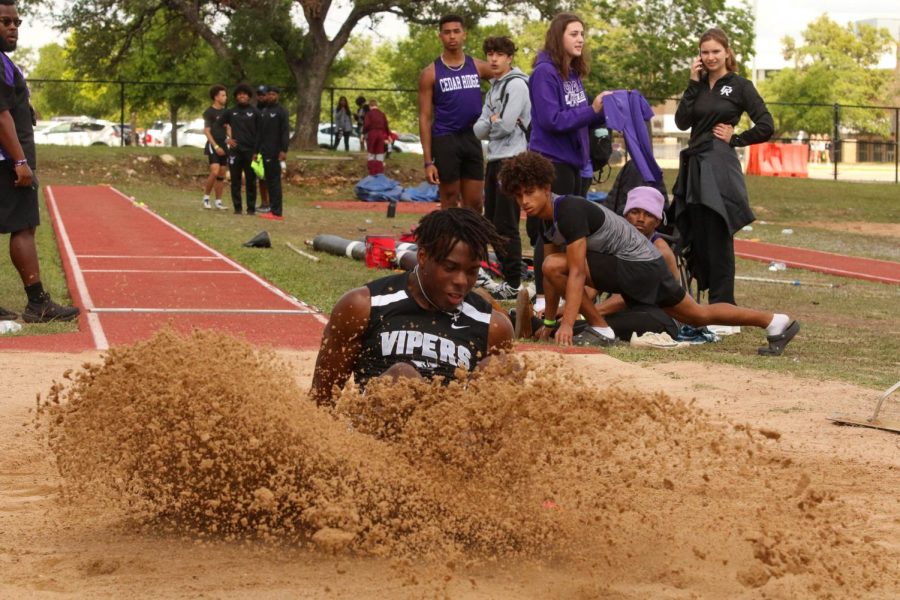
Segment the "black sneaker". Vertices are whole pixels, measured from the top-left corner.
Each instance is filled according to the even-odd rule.
[[[29,302],[22,314],[22,319],[28,323],[44,323],[56,321],[70,321],[74,319],[79,315],[80,311],[79,307],[63,307],[52,301],[49,295],[45,293],[42,302],[38,303]]]
[[[0,307],[0,321],[4,321],[8,320],[13,321],[17,319],[19,315],[13,311]]]
[[[573,345],[580,346],[593,346],[606,347],[613,346],[617,344],[616,338],[609,338],[599,333],[591,327],[588,327],[573,337]]]

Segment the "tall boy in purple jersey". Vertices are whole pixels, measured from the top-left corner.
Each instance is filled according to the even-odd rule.
[[[442,55],[420,73],[418,94],[420,136],[423,149],[426,180],[430,183],[439,185],[441,208],[462,206],[481,211],[484,173],[482,148],[473,131],[473,126],[481,114],[481,102],[480,80],[493,77],[488,64],[465,54],[463,47],[466,35],[462,18],[457,15],[446,15],[439,21],[439,35],[443,48]]]

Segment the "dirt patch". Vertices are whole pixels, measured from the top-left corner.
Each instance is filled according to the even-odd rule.
[[[900,223],[883,223],[861,222],[822,222],[815,221],[798,223],[797,227],[806,227],[822,229],[833,231],[856,233],[866,235],[900,238]]]
[[[822,417],[828,410],[868,410],[873,392],[851,386],[679,362],[645,369],[602,356],[527,355],[521,371],[490,373],[466,386],[375,386],[365,398],[347,391],[333,414],[318,410],[303,400],[315,358],[312,353],[271,355],[213,333],[182,339],[170,334],[137,346],[115,350],[89,367],[79,367],[48,395],[50,379],[83,362],[79,357],[4,354],[10,381],[1,392],[0,523],[5,538],[0,553],[0,595],[115,593],[189,598],[202,593],[243,597],[291,593],[300,577],[308,597],[594,598],[693,597],[892,597],[900,584],[900,508],[896,495],[900,442],[891,434],[830,426]],[[27,410],[37,391],[49,400],[45,424],[58,466],[31,434]]]

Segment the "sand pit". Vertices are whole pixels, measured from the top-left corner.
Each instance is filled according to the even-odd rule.
[[[421,384],[370,390],[367,399],[346,392],[332,414],[298,400],[308,387],[315,358],[312,353],[270,354],[209,333],[185,340],[168,333],[149,343],[100,355],[4,354],[4,385],[0,392],[0,598],[53,596],[389,598],[550,598],[895,597],[900,589],[900,437],[886,432],[832,426],[823,418],[835,410],[865,414],[874,396],[871,390],[724,367],[671,363],[650,368],[626,364],[602,355],[565,356],[530,352],[520,372],[490,374],[467,385],[443,389]],[[47,404],[35,436],[35,395]]]

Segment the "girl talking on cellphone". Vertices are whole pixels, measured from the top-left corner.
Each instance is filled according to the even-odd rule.
[[[709,303],[725,302],[735,304],[734,291],[735,266],[733,240],[734,233],[756,219],[750,207],[742,169],[735,148],[768,141],[774,131],[774,121],[764,102],[751,82],[736,73],[737,65],[726,35],[721,29],[712,28],[700,37],[700,53],[692,62],[688,86],[682,96],[675,115],[676,125],[682,130],[691,129],[688,147],[681,152],[678,176],[673,191],[673,201],[670,214],[688,250],[689,267],[697,281],[700,290],[709,289]],[[737,134],[735,127],[746,112],[754,125],[749,129]]]

